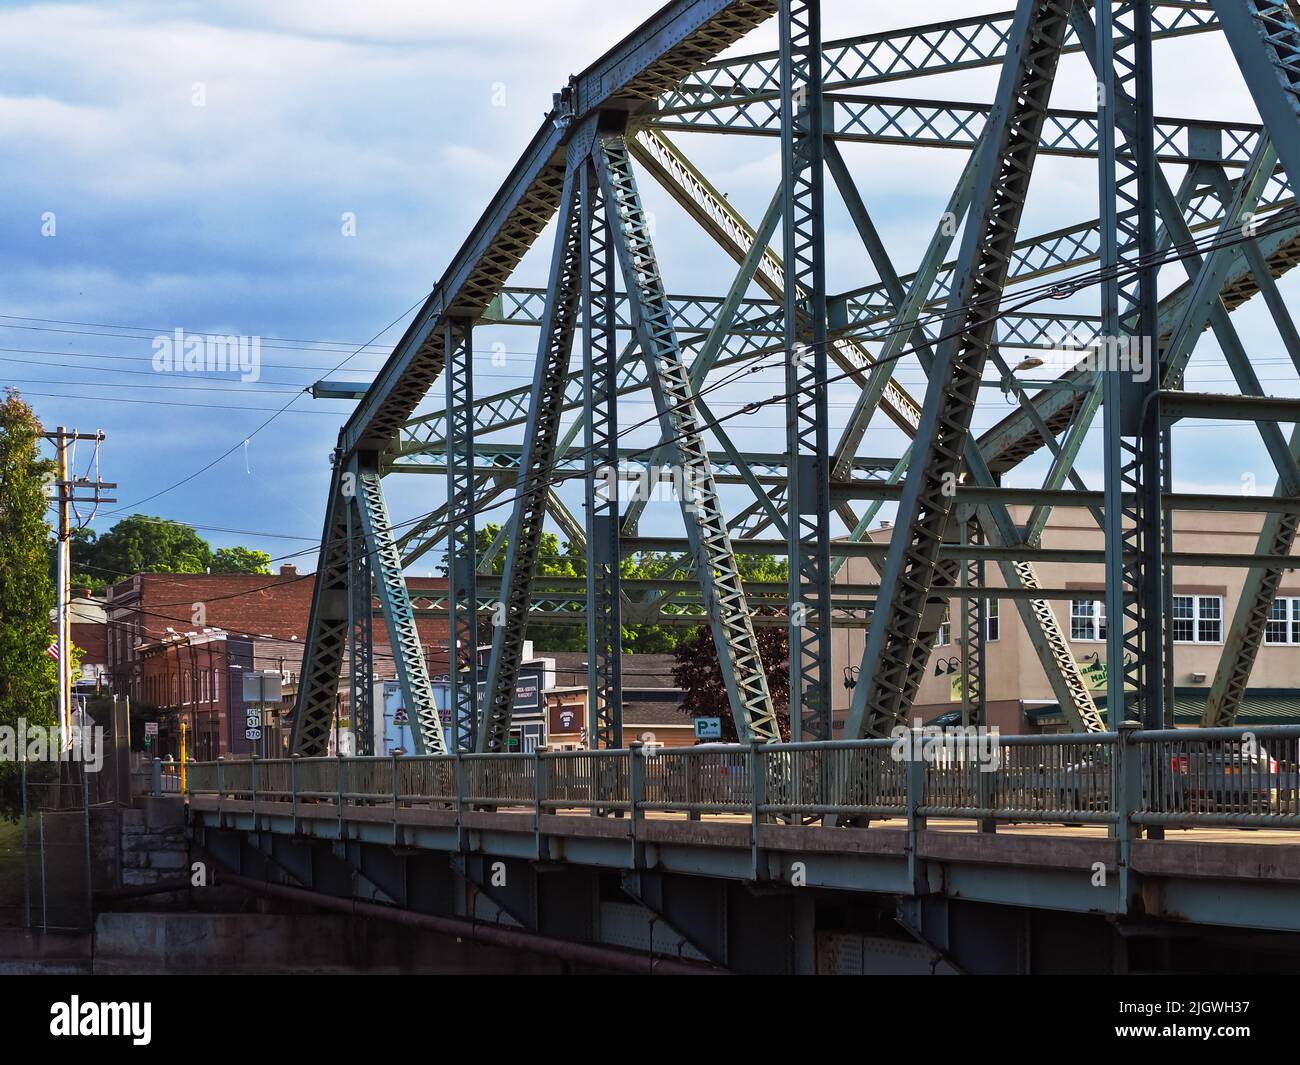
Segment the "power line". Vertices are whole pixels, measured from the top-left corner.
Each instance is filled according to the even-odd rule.
[[[249,434],[212,460],[192,473],[168,486],[128,505],[107,513],[120,513],[168,493],[198,477],[244,445],[289,409],[302,393],[297,393],[293,397]],[[365,347],[373,343],[400,322],[404,320],[426,301],[428,296],[424,296],[377,333],[373,339],[339,362],[331,372],[336,372]]]
[[[1110,277],[1134,273],[1158,263],[1170,263],[1188,258],[1202,250],[1231,246],[1286,227],[1279,224],[1279,219],[1288,218],[1298,213],[1294,207],[1280,212],[1270,218],[1268,226],[1258,226],[1253,234],[1218,241],[1216,233],[1202,248],[1200,240],[1190,242],[1194,247],[1179,245],[1145,258],[1136,258],[1124,263],[1086,273],[1061,281],[1017,293],[1022,299],[1007,309],[1000,306],[1002,294],[995,294],[967,306],[975,306],[991,302],[1000,304],[984,322],[995,322],[1044,298],[1059,299],[1100,283]],[[781,393],[762,400],[754,401],[729,414],[701,422],[694,431],[699,432],[716,427],[722,423],[755,411],[763,407],[789,398],[790,393]],[[823,385],[835,383],[889,361],[895,361],[916,353],[920,348],[909,347],[865,367],[845,371],[827,378]],[[589,470],[578,470],[553,475],[533,486],[539,489],[553,486],[568,480],[587,476]],[[633,455],[653,452],[664,446],[670,446],[691,434],[681,433],[634,452]],[[631,431],[660,420],[661,413],[656,414],[620,432],[620,437]],[[516,493],[495,501],[489,509],[495,510],[520,498],[520,493]],[[172,487],[177,487],[209,468],[240,445],[232,449]],[[434,511],[429,511],[408,521],[396,524],[395,528],[416,524],[433,515]],[[296,558],[313,550],[309,548],[271,559],[272,563]],[[960,332],[929,339],[931,345],[958,337]],[[681,403],[665,409],[670,412],[692,405],[694,396]],[[570,459],[590,454],[593,449],[583,449],[565,456]],[[913,330],[916,323],[899,323],[896,331]],[[726,382],[719,382],[700,390],[697,396],[701,396]],[[443,522],[433,528],[444,531],[449,523]],[[288,583],[316,575],[306,574],[292,579]],[[949,316],[962,312],[962,307],[948,311]],[[764,358],[767,353],[759,352],[750,358]],[[222,598],[234,598],[247,593],[235,593]],[[137,503],[109,513],[116,513],[137,505]],[[842,338],[829,338],[826,343],[831,344]],[[139,502],[143,502],[164,493],[160,492]],[[376,549],[366,552],[373,556]]]

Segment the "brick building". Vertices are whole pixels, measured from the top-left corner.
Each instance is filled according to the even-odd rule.
[[[133,703],[154,709],[160,720],[159,750],[171,750],[181,718],[188,721],[197,757],[207,748],[216,753],[245,754],[241,669],[276,670],[284,675],[286,707],[292,703],[308,628],[314,578],[286,564],[277,574],[259,575],[141,573],[108,588],[105,607],[107,669],[115,693],[128,695]],[[444,618],[418,617],[417,624],[431,674],[447,671],[447,625]],[[384,622],[376,604],[373,622],[375,680],[396,676]],[[407,586],[417,609],[446,589],[445,579],[408,577]],[[345,656],[340,692],[342,716],[347,717],[348,664]]]
[[[103,599],[94,597],[89,588],[73,588],[69,607],[69,637],[73,646],[81,652],[78,671],[72,678],[75,691],[94,692],[99,685],[106,683],[108,674],[107,625],[106,603]],[[50,630],[52,643],[56,630],[56,611],[50,610]]]
[[[634,740],[671,747],[694,745],[694,719],[683,709],[684,693],[673,681],[674,656],[669,654],[623,654],[620,661],[624,680],[622,716],[624,744]],[[587,656],[585,652],[540,652],[540,656],[554,660],[555,686],[545,693],[548,712],[546,742],[555,749],[590,748],[591,744],[585,735],[587,688]]]
[[[303,642],[230,635],[222,630],[206,629],[198,633],[174,634],[139,647],[140,669],[137,701],[158,724],[160,733],[152,748],[157,756],[178,755],[180,723],[185,722],[189,755],[201,761],[219,757],[278,756],[284,752],[288,736],[287,718],[296,698]],[[255,671],[278,673],[281,679],[281,700],[262,711],[243,697],[243,674]],[[244,735],[250,707],[263,724],[265,743],[251,741]]]
[[[304,641],[313,589],[312,575],[300,575],[294,566],[283,566],[276,575],[139,574],[109,587],[106,600],[108,664],[114,691],[141,700],[142,650],[145,645],[155,644],[174,633],[200,632],[210,627],[235,635]]]

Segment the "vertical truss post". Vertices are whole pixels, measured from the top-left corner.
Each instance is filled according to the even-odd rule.
[[[413,718],[412,734],[417,755],[446,754],[448,750],[436,705],[402,567],[401,556],[395,542],[380,476],[373,464],[373,456],[364,454],[353,460],[356,479],[356,502],[370,566],[388,636],[404,707]]]
[[[348,615],[350,727],[354,743],[352,753],[359,755],[373,755],[374,716],[373,693],[374,686],[373,649],[373,585],[369,552],[355,502],[347,509],[348,555]]]
[[[781,737],[740,576],[717,491],[690,380],[684,365],[673,319],[623,135],[602,131],[593,149],[602,189],[614,222],[615,245],[665,441],[671,441],[678,457],[684,524],[707,606],[711,629],[740,742],[778,742]]]
[[[348,513],[352,506],[351,493],[345,495],[344,464],[342,449],[336,449],[333,458],[333,468],[315,577],[298,697],[295,704],[290,751],[303,756],[325,755],[336,708],[339,680],[348,633],[349,544]]]
[[[577,175],[571,147],[559,209],[556,234],[531,395],[502,580],[499,617],[494,617],[494,634],[476,751],[497,753],[506,749],[535,573],[551,482],[580,295],[582,234]]]
[[[616,307],[613,249],[609,216],[593,162],[588,160],[581,169],[583,356],[585,446],[588,464],[585,481],[588,686],[587,729],[592,747],[619,749],[622,745],[621,642],[618,461]]]
[[[1163,727],[1164,669],[1161,489],[1164,475],[1159,413],[1157,269],[1150,259],[1156,249],[1156,184],[1151,69],[1151,0],[1099,0],[1096,5],[1099,78],[1099,174],[1101,197],[1101,268],[1119,272],[1107,277],[1102,287],[1104,406],[1107,657],[1107,702],[1110,725],[1134,716],[1149,728]],[[1133,307],[1133,325],[1122,344],[1121,303]],[[1132,121],[1120,124],[1119,98],[1132,100]],[[1137,344],[1145,349],[1145,360],[1132,359]],[[1134,367],[1146,368],[1144,381]],[[1122,151],[1116,133],[1125,135]]]
[[[793,740],[830,740],[831,606],[829,456],[826,290],[824,234],[824,156],[820,0],[779,0],[782,129],[784,266],[783,308],[786,351],[787,486],[788,516],[790,717]]]
[[[444,324],[446,407],[446,466],[447,488],[446,531],[447,542],[449,711],[455,732],[455,750],[474,751],[477,727],[478,697],[477,537],[474,462],[474,402],[472,320],[448,318]]]
[[[962,563],[961,584],[964,594],[960,601],[964,632],[961,659],[962,699],[962,724],[981,726],[986,724],[985,659],[985,642],[987,634],[987,600],[980,594],[985,586],[984,562],[980,560],[968,558]],[[962,545],[977,546],[984,544],[983,527],[973,506],[962,526]]]
[[[1051,0],[1020,0],[1010,32],[997,95],[986,128],[971,205],[949,303],[952,333],[938,348],[929,382],[878,597],[847,724],[850,736],[881,735],[907,717],[925,666],[925,642],[922,637],[938,604],[930,600],[939,567],[938,555],[948,527],[984,363],[993,340],[993,331],[1067,26],[1070,4]]]

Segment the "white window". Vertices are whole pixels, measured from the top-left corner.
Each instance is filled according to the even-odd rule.
[[[1222,643],[1223,601],[1222,596],[1202,596],[1174,595],[1173,600],[1173,613],[1172,617],[1173,635],[1175,642],[1192,643]]]
[[[998,641],[1000,633],[999,599],[985,600],[985,641]],[[935,642],[935,646],[942,646],[951,642],[951,603],[945,609],[943,620],[938,628]]]
[[[1107,634],[1104,600],[1076,599],[1071,601],[1071,639],[1078,641],[1105,641]]]
[[[1274,599],[1265,630],[1265,643],[1270,644],[1300,644],[1300,598],[1290,597],[1279,597]]]

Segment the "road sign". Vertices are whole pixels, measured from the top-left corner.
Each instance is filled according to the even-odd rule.
[[[243,674],[243,701],[251,703],[277,703],[282,699],[281,676],[277,671],[248,671]]]
[[[262,731],[260,727],[251,727],[245,729],[245,736],[247,740],[254,741],[262,739]]]
[[[144,724],[144,734],[147,736],[156,736],[159,732],[159,723],[155,721],[151,721]]]
[[[721,717],[696,717],[694,721],[694,735],[697,740],[722,739]]]

